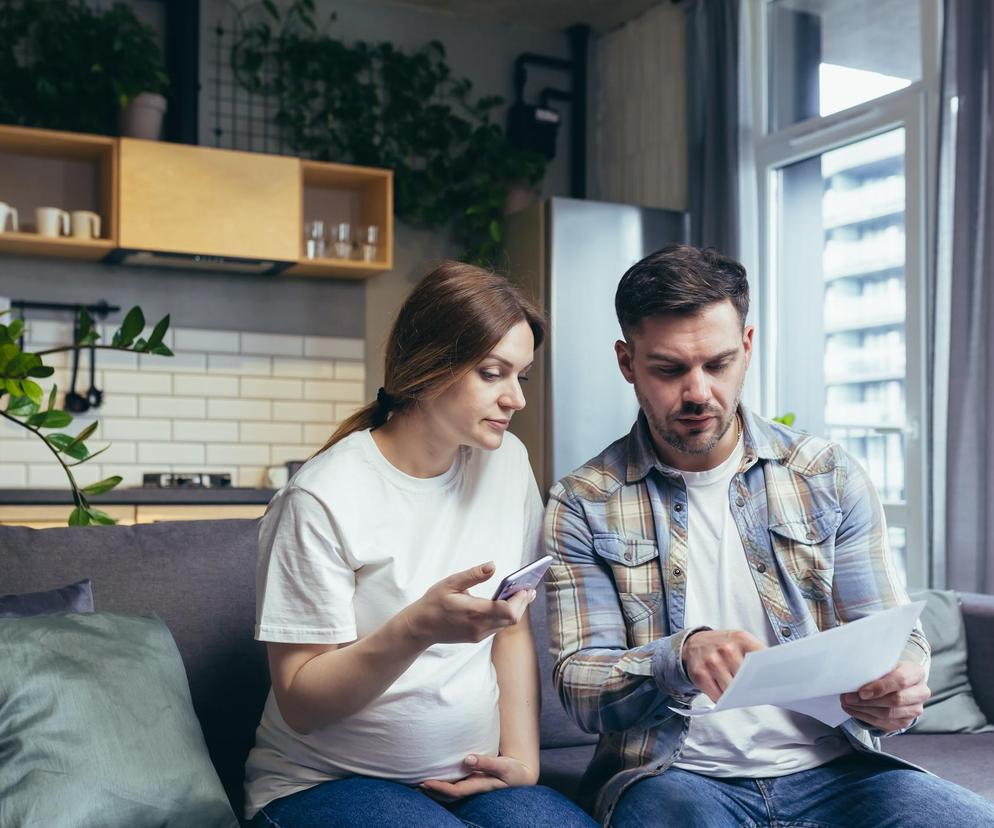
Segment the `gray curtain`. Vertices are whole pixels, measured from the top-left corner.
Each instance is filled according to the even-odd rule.
[[[958,106],[953,107],[946,96],[941,134],[951,161],[940,172],[940,191],[951,196],[951,223],[939,229],[940,259],[946,259],[950,312],[948,365],[935,366],[938,371],[948,371],[948,412],[946,416],[945,519],[945,585],[958,590],[994,593],[994,367],[994,257],[994,160],[991,149],[994,103],[994,4],[989,0],[946,0],[943,52],[944,88],[958,98]]]
[[[738,167],[739,163],[739,93],[738,89],[739,57],[739,0],[686,0],[687,30],[687,80],[688,152],[689,156],[688,197],[691,220],[691,241],[698,246],[712,246],[729,255],[740,256]]]

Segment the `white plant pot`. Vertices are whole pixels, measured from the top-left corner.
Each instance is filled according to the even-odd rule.
[[[153,140],[160,140],[163,120],[167,105],[166,99],[160,94],[143,92],[130,101],[120,115],[119,128],[121,136]]]

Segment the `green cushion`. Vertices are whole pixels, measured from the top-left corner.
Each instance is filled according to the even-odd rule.
[[[965,628],[960,609],[958,597],[954,591],[938,590],[924,590],[911,596],[913,600],[926,600],[921,619],[925,634],[932,648],[931,668],[928,682],[932,695],[925,707],[925,711],[911,732],[916,733],[974,733],[993,730],[973,697],[968,677]]]
[[[97,613],[52,615],[0,621],[0,825],[87,828],[237,827],[237,823],[211,762],[191,702],[184,666],[169,631],[158,618]]]

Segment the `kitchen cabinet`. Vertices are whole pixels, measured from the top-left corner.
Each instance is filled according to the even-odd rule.
[[[363,279],[393,268],[393,178],[390,170],[305,160],[291,157],[149,141],[0,125],[0,201],[17,209],[22,230],[0,232],[0,254],[51,256],[112,262],[125,261],[140,262],[145,253],[162,255],[152,263],[164,266],[171,264],[189,268],[217,267],[217,260],[230,261],[232,270],[260,262],[273,263],[271,270],[299,277]],[[360,227],[376,225],[379,235],[374,255],[365,260],[358,247],[349,257],[306,257],[303,222],[320,218],[328,227],[348,221],[357,236]],[[47,237],[31,232],[36,208],[47,206],[97,212],[102,219],[99,238]]]
[[[205,505],[187,504],[93,504],[117,520],[120,525],[128,525],[170,521],[236,519],[243,518],[255,519],[262,516],[267,504],[209,504]],[[17,525],[40,529],[66,526],[69,513],[72,509],[72,505],[0,505],[0,525]]]

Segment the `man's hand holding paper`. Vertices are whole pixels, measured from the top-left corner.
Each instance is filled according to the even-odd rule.
[[[707,715],[734,708],[772,704],[812,716],[834,727],[852,716],[885,731],[901,730],[915,719],[929,693],[921,666],[897,661],[925,602],[914,602],[879,612],[836,628],[768,649],[747,633],[740,631],[700,631],[690,636],[685,644],[684,660],[688,675],[716,704],[709,709],[672,709],[684,716]]]

